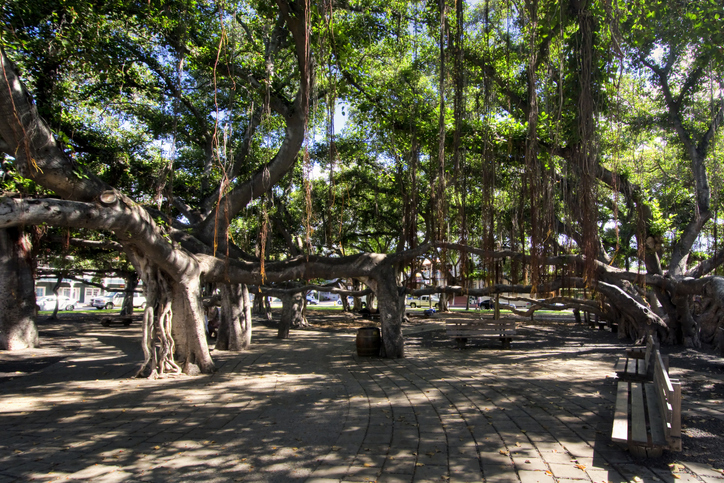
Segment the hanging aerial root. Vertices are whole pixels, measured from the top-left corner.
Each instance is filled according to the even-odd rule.
[[[160,273],[153,273],[145,277],[149,304],[144,313],[142,346],[144,354],[144,362],[135,377],[145,377],[151,379],[173,375],[178,375],[182,373],[181,368],[174,361],[175,344],[172,335],[172,322],[173,318],[171,292],[169,285]],[[160,307],[159,315],[156,314],[155,307]]]

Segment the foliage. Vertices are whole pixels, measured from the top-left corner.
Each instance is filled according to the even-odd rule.
[[[444,226],[446,240],[532,253],[532,214],[538,214],[547,234],[540,253],[582,252],[580,235],[587,217],[594,217],[606,261],[627,267],[643,254],[638,248],[647,235],[664,237],[670,249],[681,239],[683,230],[699,215],[690,156],[675,124],[666,90],[675,98],[683,128],[697,140],[707,130],[721,98],[724,69],[724,12],[718,1],[653,1],[531,2],[524,5],[492,0],[464,3],[462,44],[458,46],[455,2],[447,1],[442,24],[438,2],[360,0],[347,2],[314,2],[309,20],[315,85],[304,146],[293,169],[230,220],[230,239],[245,252],[261,254],[260,242],[270,231],[266,259],[285,259],[301,246],[306,253],[336,256],[362,252],[394,252],[434,238],[433,226]],[[44,117],[82,172],[93,172],[138,202],[163,211],[176,226],[193,233],[195,213],[210,213],[218,192],[227,193],[267,167],[283,144],[287,128],[279,105],[290,106],[299,87],[297,53],[274,2],[150,1],[10,0],[4,3],[2,47],[17,64]],[[594,192],[597,205],[590,213],[581,213],[583,171],[572,154],[581,145],[582,48],[587,20],[592,27],[590,82],[595,109],[597,165],[615,174],[618,184],[612,187],[600,179]],[[528,65],[533,60],[536,80],[538,167],[542,176],[541,192],[533,196],[534,181],[525,158],[530,105]],[[713,214],[722,212],[721,134],[717,132],[706,155]],[[15,175],[7,158],[2,190],[40,195],[38,188]],[[720,246],[721,232],[709,221],[699,235],[707,247]],[[346,127],[339,133],[329,128],[344,105]],[[436,208],[436,188],[444,183],[443,215]],[[445,129],[443,159],[438,159],[440,117]],[[476,258],[475,277],[484,278],[489,266]],[[642,229],[640,210],[643,202],[651,212]],[[636,201],[621,185],[636,185]],[[462,80],[459,101],[455,85]]]

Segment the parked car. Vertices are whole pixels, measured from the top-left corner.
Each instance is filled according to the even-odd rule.
[[[352,307],[354,306],[354,298],[353,296],[349,296],[348,295],[347,300],[349,306]],[[336,302],[337,305],[342,305],[342,297],[339,297]],[[366,304],[365,300],[361,302],[361,308],[365,308],[367,304]]]
[[[527,309],[531,307],[531,302],[526,300],[515,300],[507,299],[508,298],[504,299],[506,304],[517,309]]]
[[[491,299],[483,299],[485,300],[481,300],[478,304],[478,307],[481,309],[491,310],[494,306],[494,301]]]
[[[313,294],[307,294],[306,296],[306,300],[308,305],[314,305],[318,304],[318,300],[315,298]]]
[[[347,299],[347,301],[350,306],[354,304],[354,299],[352,296],[348,296]],[[342,297],[339,297],[336,302],[337,305],[342,305],[343,303]]]
[[[422,307],[428,307],[432,306],[439,309],[439,296],[432,294],[434,295],[423,295],[419,297],[409,296],[406,299],[405,304],[411,308]]]
[[[478,305],[480,309],[485,309],[490,310],[494,309],[495,305],[495,300],[489,298],[481,301]],[[514,305],[502,299],[498,301],[499,308],[506,309],[515,308]]]
[[[509,309],[513,308],[520,309],[527,309],[531,307],[531,302],[523,300],[512,300],[507,297],[503,297],[501,296],[499,300],[499,307],[502,308]],[[489,310],[494,308],[495,303],[495,299],[492,298],[488,298],[483,300],[478,304],[479,308]]]
[[[103,296],[98,296],[91,299],[90,305],[100,310],[103,309],[109,310],[115,307],[121,307],[123,303],[125,292],[113,292]],[[133,304],[134,308],[138,308],[145,309],[146,305],[146,297],[140,292],[133,292]]]
[[[50,295],[41,297],[36,300],[36,304],[39,310],[45,311],[50,310],[54,310],[56,305],[56,295]],[[57,296],[58,304],[58,309],[62,311],[70,311],[74,310],[77,301],[66,296]]]

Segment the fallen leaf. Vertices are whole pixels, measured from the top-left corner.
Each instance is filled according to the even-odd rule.
[[[586,468],[586,466],[581,464],[576,464],[575,467],[581,470],[585,470]]]
[[[499,454],[505,455],[509,455],[509,451],[507,450],[502,450],[502,448],[499,452],[501,453]]]

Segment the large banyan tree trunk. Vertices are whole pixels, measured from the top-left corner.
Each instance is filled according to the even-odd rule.
[[[397,271],[393,266],[383,265],[376,269],[373,275],[381,321],[383,345],[383,356],[389,358],[404,358],[404,340],[402,334],[402,323],[405,312],[405,305],[404,294],[397,285]]]
[[[248,348],[251,343],[251,309],[249,301],[248,290],[247,285],[233,284],[223,284],[220,286],[221,294],[221,319],[215,348],[219,350],[240,351]]]
[[[136,255],[134,257],[147,290],[147,305],[144,316],[142,345],[145,357],[144,362],[137,375],[141,377],[155,378],[167,374],[178,374],[182,372],[188,375],[206,374],[214,372],[215,368],[208,350],[200,294],[200,275],[191,269],[178,280],[174,280],[145,258]]]
[[[34,282],[31,260],[31,248],[29,238],[17,228],[0,229],[0,350],[16,350],[37,347],[39,343],[38,332],[35,323],[35,310],[36,304]]]

